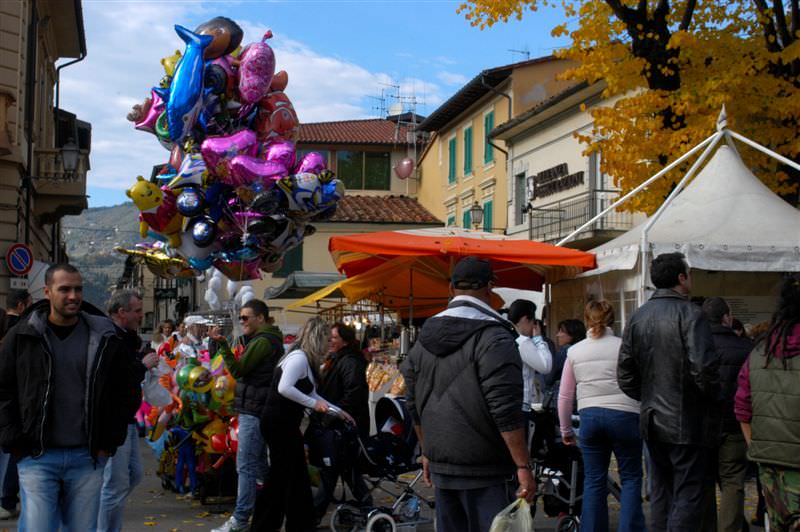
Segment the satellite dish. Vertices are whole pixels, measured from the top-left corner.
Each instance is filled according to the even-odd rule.
[[[389,116],[396,116],[402,114],[403,110],[403,107],[401,103],[397,102],[390,105],[389,110]]]

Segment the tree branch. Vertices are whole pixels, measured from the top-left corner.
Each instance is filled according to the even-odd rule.
[[[784,8],[783,4],[783,0],[773,0],[773,10],[778,32],[780,36],[782,48],[786,48],[791,42],[791,38],[788,31]]]
[[[654,11],[654,19],[665,17],[669,12],[670,8],[669,4],[669,0],[660,0],[656,7]]]
[[[780,47],[777,41],[777,32],[772,18],[767,12],[769,8],[768,7],[765,0],[753,0],[754,3],[761,17],[764,22],[761,22],[766,42],[767,50],[774,53],[777,53],[781,51]],[[771,35],[773,39],[769,39]]]
[[[619,0],[606,0],[606,2],[618,18],[628,26],[635,25],[635,16],[637,12],[626,6],[622,5]]]
[[[688,0],[681,22],[678,29],[684,31],[688,30],[692,20],[694,11],[696,6],[696,0]]]
[[[790,9],[791,17],[791,24],[790,33],[794,42],[795,38],[796,32],[800,30],[800,7],[798,4],[798,0],[792,0]]]

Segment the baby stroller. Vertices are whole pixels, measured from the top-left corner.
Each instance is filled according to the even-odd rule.
[[[530,455],[534,466],[533,474],[538,486],[536,497],[530,511],[535,514],[537,501],[541,498],[546,516],[558,518],[555,530],[559,532],[573,532],[579,530],[579,519],[581,508],[583,489],[583,465],[581,453],[577,446],[566,446],[561,440],[557,417],[553,410],[534,410],[533,420],[529,438]],[[573,416],[573,425],[577,427],[578,421],[577,416]]]
[[[435,504],[416,492],[415,487],[422,477],[422,467],[416,460],[417,438],[403,399],[383,397],[376,403],[375,418],[379,432],[364,442],[356,436],[359,469],[365,474],[372,491],[379,490],[393,496],[394,502],[389,506],[361,506],[349,503],[340,504],[331,516],[330,530],[334,532],[396,532],[403,529],[416,529],[417,525],[430,524],[434,519],[421,516],[421,504],[425,505],[432,509]],[[399,476],[412,472],[417,472],[412,480],[403,480]],[[396,489],[391,491],[383,486],[384,481],[393,483]]]

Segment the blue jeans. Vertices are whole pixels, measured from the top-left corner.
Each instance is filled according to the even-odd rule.
[[[122,530],[124,506],[126,499],[137,485],[142,481],[143,473],[138,442],[137,424],[129,424],[127,437],[123,445],[118,448],[115,455],[110,458],[104,469],[100,508],[97,525],[99,532]]]
[[[264,481],[267,473],[267,447],[260,430],[260,421],[258,417],[247,414],[239,414],[238,419],[239,426],[238,431],[238,447],[236,459],[236,466],[238,477],[238,486],[236,506],[233,515],[239,523],[248,523],[255,505],[257,480]]]
[[[17,469],[17,460],[13,455],[6,453],[0,453],[0,506],[5,509],[10,511],[15,510],[19,499],[19,485]]]
[[[98,458],[97,462],[91,457],[88,448],[65,448],[61,449],[48,449],[39,458],[25,457],[18,462],[18,469],[21,492],[21,511],[18,527],[19,532],[47,532],[59,530],[61,526],[61,532],[91,532],[96,530],[97,516],[106,458]]]
[[[436,529],[440,532],[484,532],[488,530],[495,516],[510,503],[512,499],[509,495],[507,483],[504,483],[484,488],[470,489],[445,489],[435,488],[435,497]]]
[[[642,442],[639,431],[639,414],[594,407],[579,410],[580,420],[579,441],[584,463],[584,486],[581,528],[588,531],[604,532],[609,530],[607,499],[608,495],[607,478],[612,450],[616,458],[621,484],[621,510],[619,518],[619,532],[642,531],[646,529],[641,500],[642,474]]]

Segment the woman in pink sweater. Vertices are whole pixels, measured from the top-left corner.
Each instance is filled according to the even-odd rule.
[[[590,301],[586,306],[584,317],[587,328],[587,338],[571,347],[563,371],[558,402],[558,409],[563,442],[568,445],[576,445],[576,437],[572,428],[571,417],[576,391],[580,421],[579,442],[584,462],[584,486],[581,529],[597,532],[608,532],[607,477],[612,451],[617,460],[622,489],[619,531],[641,531],[646,529],[641,501],[642,465],[642,442],[639,431],[639,403],[622,392],[617,383],[617,361],[621,339],[615,336],[610,326],[614,320],[614,309],[606,300]]]

